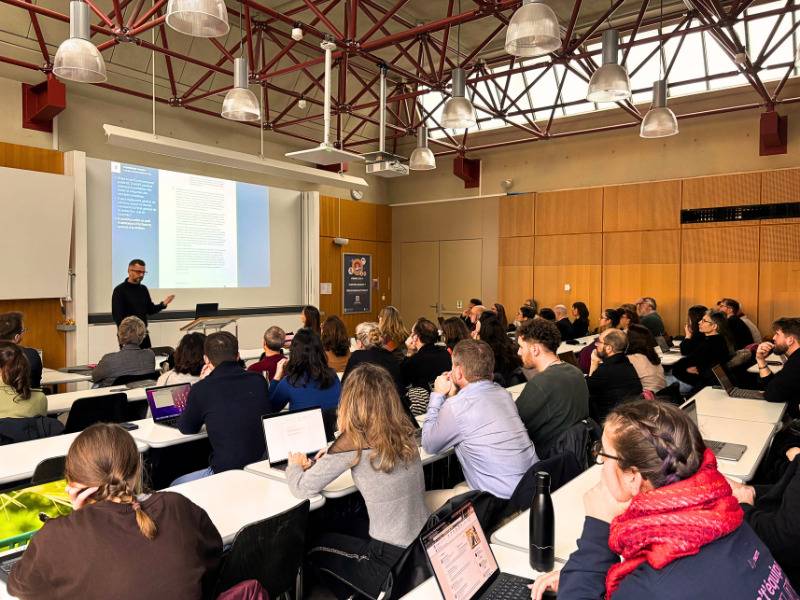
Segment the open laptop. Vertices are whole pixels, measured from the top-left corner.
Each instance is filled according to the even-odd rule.
[[[725,390],[729,397],[735,398],[756,399],[764,399],[764,392],[759,390],[751,390],[739,388],[734,386],[723,369],[719,364],[711,368],[713,372],[723,389]]]
[[[152,417],[156,424],[177,428],[177,422],[179,417],[185,408],[189,392],[191,388],[191,384],[190,383],[179,384],[149,388],[145,390]]]
[[[569,364],[579,368],[579,364],[574,352],[572,351],[567,351],[559,354],[558,353],[558,357],[561,361]]]
[[[262,416],[262,422],[266,445],[267,457],[271,469],[284,472],[288,466],[288,458],[289,452],[302,452],[312,459],[321,449],[326,448],[328,444],[322,414],[320,406],[291,411],[270,414]]]
[[[527,586],[532,580],[501,572],[471,502],[467,501],[433,528],[419,536],[444,600],[530,600],[531,593]]]
[[[718,459],[733,461],[738,461],[747,450],[747,446],[740,444],[710,440],[703,439],[706,446],[714,452]],[[680,407],[698,427],[698,422],[696,400],[689,400]]]
[[[195,315],[195,319],[207,317],[213,317],[217,316],[219,307],[219,303],[197,303],[196,306]]]
[[[655,340],[658,346],[661,350],[663,354],[669,353],[673,348],[666,339],[662,336],[655,336]]]

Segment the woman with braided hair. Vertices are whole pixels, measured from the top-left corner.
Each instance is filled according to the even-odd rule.
[[[13,567],[8,580],[8,593],[21,599],[59,599],[104,600],[115,598],[194,600],[201,598],[206,577],[216,568],[222,552],[222,539],[205,511],[180,494],[166,492],[139,494],[141,478],[141,459],[134,441],[127,431],[115,424],[95,424],[85,430],[73,441],[66,458],[65,472],[68,492],[74,510],[71,514],[48,520],[32,539],[20,562]]]
[[[627,600],[656,599],[798,599],[787,578],[762,541],[743,520],[743,513],[725,477],[719,473],[715,456],[704,444],[696,425],[678,408],[666,402],[638,400],[616,406],[607,418],[601,442],[594,447],[596,462],[602,465],[601,481],[584,495],[586,518],[578,547],[561,571],[539,577],[532,587],[532,598],[540,599],[547,589],[557,589],[559,600],[588,599]]]

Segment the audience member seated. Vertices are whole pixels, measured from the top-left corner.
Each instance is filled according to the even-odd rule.
[[[392,306],[386,306],[380,311],[378,324],[383,338],[383,344],[386,349],[392,352],[399,365],[405,357],[405,342],[410,334],[405,327],[401,316],[398,310]]]
[[[617,309],[619,320],[619,324],[618,328],[623,331],[627,331],[628,327],[632,324],[640,324],[639,318],[636,312],[625,308],[621,307]]]
[[[0,340],[0,418],[23,418],[47,415],[47,398],[41,390],[33,390],[30,385],[30,365],[21,347],[11,342]]]
[[[42,371],[43,367],[40,355],[35,349],[25,347],[21,345],[22,339],[27,330],[24,326],[24,314],[19,312],[11,312],[0,315],[0,341],[8,341],[19,345],[28,360],[30,364],[30,384],[31,388],[39,388],[41,384]]]
[[[453,446],[460,463],[469,489],[486,491],[500,498],[509,498],[522,477],[532,465],[538,461],[535,448],[528,435],[510,393],[492,381],[494,370],[494,361],[491,349],[485,342],[477,340],[465,340],[456,345],[453,355],[453,368],[436,379],[422,429],[422,445],[426,452],[435,454]],[[428,505],[438,507],[458,492],[454,490],[438,490],[429,494]]]
[[[800,448],[798,448],[782,477],[775,485],[743,485],[737,482],[729,481],[735,495],[744,511],[744,519],[768,548],[786,574],[795,590],[800,588],[800,521],[796,518],[800,511],[800,474],[798,470],[800,463]]]
[[[519,415],[536,449],[537,456],[541,459],[549,458],[551,448],[556,439],[568,428],[589,416],[589,393],[583,373],[577,367],[561,361],[556,353],[561,342],[559,331],[551,322],[540,319],[524,322],[519,331],[519,353],[526,368],[533,368],[538,372],[526,384],[516,402]]]
[[[482,301],[478,298],[471,298],[466,309],[462,312],[461,317],[471,332],[474,328],[475,323],[477,318],[474,314],[473,310],[475,307],[482,306]]]
[[[680,389],[682,393],[689,393],[697,386],[710,380],[709,370],[716,365],[726,365],[734,351],[732,337],[728,328],[726,315],[720,311],[714,310],[708,310],[698,325],[700,330],[705,336],[703,342],[690,354],[682,358],[673,365],[671,373],[667,379],[668,385],[676,380],[681,382]]]
[[[656,311],[657,309],[656,301],[650,297],[644,297],[637,300],[636,308],[639,318],[639,322],[650,330],[654,337],[661,335],[665,330],[663,322],[660,316]]]
[[[411,333],[406,342],[408,355],[401,365],[401,370],[405,384],[413,388],[421,388],[430,392],[432,384],[439,375],[450,370],[452,365],[451,356],[446,347],[436,345],[439,335],[437,326],[427,319],[421,318],[413,325]]]
[[[502,384],[507,387],[511,379],[512,374],[517,368],[522,367],[522,361],[518,354],[518,346],[510,339],[497,318],[493,317],[482,321],[477,339],[487,343],[493,352],[495,373],[500,375],[503,380]]]
[[[518,311],[515,319],[514,326],[515,329],[519,328],[522,322],[527,320],[536,318],[539,310],[527,305],[523,305]]]
[[[281,361],[278,366],[275,378],[270,382],[270,402],[273,412],[278,412],[288,405],[290,410],[319,406],[323,409],[334,408],[338,405],[341,392],[341,384],[335,371],[329,367],[319,335],[309,328],[302,328],[294,337],[292,341],[290,357]]]
[[[371,322],[360,323],[356,328],[356,340],[357,350],[352,353],[341,381],[343,387],[350,374],[361,364],[368,363],[380,366],[387,370],[395,384],[398,394],[402,399],[406,392],[406,386],[398,363],[393,354],[383,346],[383,335],[378,324]],[[466,329],[461,320],[456,317],[452,318],[457,321]],[[420,414],[424,413],[427,402],[425,402]]]
[[[147,334],[146,326],[140,318],[131,316],[124,318],[118,329],[117,335],[121,349],[103,356],[91,373],[92,380],[100,387],[111,386],[118,377],[126,375],[146,375],[155,371],[155,355],[151,349],[141,349],[140,345]]]
[[[590,396],[590,411],[593,417],[600,422],[616,405],[625,400],[638,396],[642,393],[642,384],[636,371],[625,354],[628,342],[626,333],[618,329],[609,329],[601,333],[597,341],[597,345],[592,355],[589,375],[586,380]]]
[[[410,544],[415,542],[429,515],[425,502],[425,490],[423,470],[415,437],[415,429],[404,412],[393,381],[384,368],[373,364],[361,364],[351,372],[343,388],[338,415],[339,436],[329,450],[313,464],[303,453],[290,453],[286,476],[290,490],[296,497],[305,498],[315,495],[344,472],[352,470],[353,480],[364,500],[369,516],[369,540],[337,533],[326,533],[310,541],[309,560],[338,599],[345,599],[362,592],[369,598],[378,598],[381,585],[395,563]]]
[[[463,320],[457,317],[452,317],[445,320],[442,324],[442,330],[445,343],[447,348],[451,355],[456,344],[463,339],[470,339],[470,333]]]
[[[590,324],[590,317],[588,309],[585,303],[578,301],[572,304],[572,313],[575,318],[572,324],[572,332],[575,339],[587,336]]]
[[[350,340],[344,322],[337,316],[333,315],[326,318],[321,327],[321,341],[328,362],[328,366],[338,373],[345,371],[350,354]]]
[[[193,384],[199,381],[204,364],[204,346],[207,335],[197,332],[185,334],[175,352],[174,357],[175,367],[161,375],[156,382],[158,386],[188,383]]]
[[[544,589],[557,589],[559,598],[585,598],[623,600],[694,598],[720,598],[733,599],[798,597],[768,548],[743,521],[742,511],[725,479],[718,471],[716,457],[705,446],[696,425],[677,407],[667,403],[639,400],[616,408],[609,416],[596,456],[602,467],[600,483],[584,494],[585,523],[578,547],[561,570],[538,578],[533,586],[532,597],[541,598]]]
[[[727,298],[723,298],[717,305],[718,310],[726,314],[728,321],[728,326],[734,341],[734,349],[738,350],[754,343],[757,338],[760,342],[760,336],[754,339],[753,335],[748,327],[738,315],[740,308],[739,303],[735,300]]]
[[[539,317],[550,321],[556,323],[556,314],[553,309],[549,308],[542,308],[539,312]]]
[[[740,302],[738,315],[742,322],[747,326],[751,333],[753,337],[754,343],[759,343],[763,340],[761,333],[756,325],[750,320],[748,316],[744,312]]]
[[[656,344],[651,332],[645,326],[633,324],[627,329],[628,343],[626,354],[630,363],[634,366],[644,391],[655,394],[667,387],[664,370],[659,357],[654,348]]]
[[[212,451],[209,468],[185,475],[172,482],[172,486],[234,469],[242,469],[247,465],[262,459],[266,451],[261,416],[271,412],[268,385],[261,374],[244,370],[239,364],[238,339],[228,331],[211,333],[206,340],[204,349],[207,375],[191,387],[185,408],[178,421],[178,428],[182,434],[197,434],[205,424]]]
[[[134,440],[127,431],[115,424],[95,424],[83,431],[71,444],[66,459],[65,476],[73,513],[47,520],[32,538],[20,561],[12,568],[8,581],[8,593],[21,599],[59,599],[106,600],[112,598],[148,598],[199,599],[222,554],[222,539],[206,512],[181,494],[168,492],[141,494],[141,459]]]
[[[700,322],[708,311],[708,307],[701,305],[694,305],[688,309],[687,320],[685,327],[685,338],[680,344],[680,351],[683,356],[691,354],[705,341],[705,335],[700,329]]]
[[[523,306],[526,306],[534,309],[535,312],[538,313],[538,303],[535,299],[531,298],[528,298],[530,299],[526,299],[523,303]]]
[[[304,328],[310,329],[314,331],[319,335],[320,333],[320,324],[321,322],[319,310],[315,306],[308,305],[303,308],[301,315],[301,320]]]
[[[556,324],[561,335],[562,340],[566,341],[574,339],[572,323],[567,316],[567,308],[563,305],[558,304],[554,308],[556,319]]]
[[[503,305],[495,302],[489,310],[494,313],[499,321],[505,332],[509,332],[509,326],[507,318],[505,309]]]
[[[248,371],[266,374],[265,378],[270,381],[274,378],[277,371],[278,364],[283,358],[282,350],[285,344],[286,334],[282,328],[275,326],[271,326],[264,333],[263,341],[264,357],[260,360],[247,368]]]
[[[765,399],[771,402],[787,402],[787,413],[794,419],[800,418],[800,352],[796,352],[800,346],[800,318],[780,318],[773,323],[774,336],[772,342],[764,342],[759,345],[756,354],[756,359],[759,371],[760,381],[765,391]],[[780,371],[773,374],[769,368],[767,362],[770,352],[776,356],[786,356],[787,360]]]
[[[619,313],[613,309],[605,309],[598,319],[598,326],[594,333],[598,335],[604,331],[611,328],[617,328],[620,321]],[[584,374],[588,375],[591,367],[591,359],[597,344],[597,339],[595,339],[580,351],[577,358],[580,368]]]

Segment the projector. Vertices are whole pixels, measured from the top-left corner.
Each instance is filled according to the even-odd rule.
[[[366,173],[383,177],[397,177],[409,175],[410,170],[408,166],[401,163],[405,158],[383,151],[365,153],[364,158],[366,162]]]

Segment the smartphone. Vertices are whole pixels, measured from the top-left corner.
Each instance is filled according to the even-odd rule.
[[[130,422],[122,422],[124,423],[119,423],[120,426],[125,429],[129,431],[138,429],[139,427],[138,425]]]

